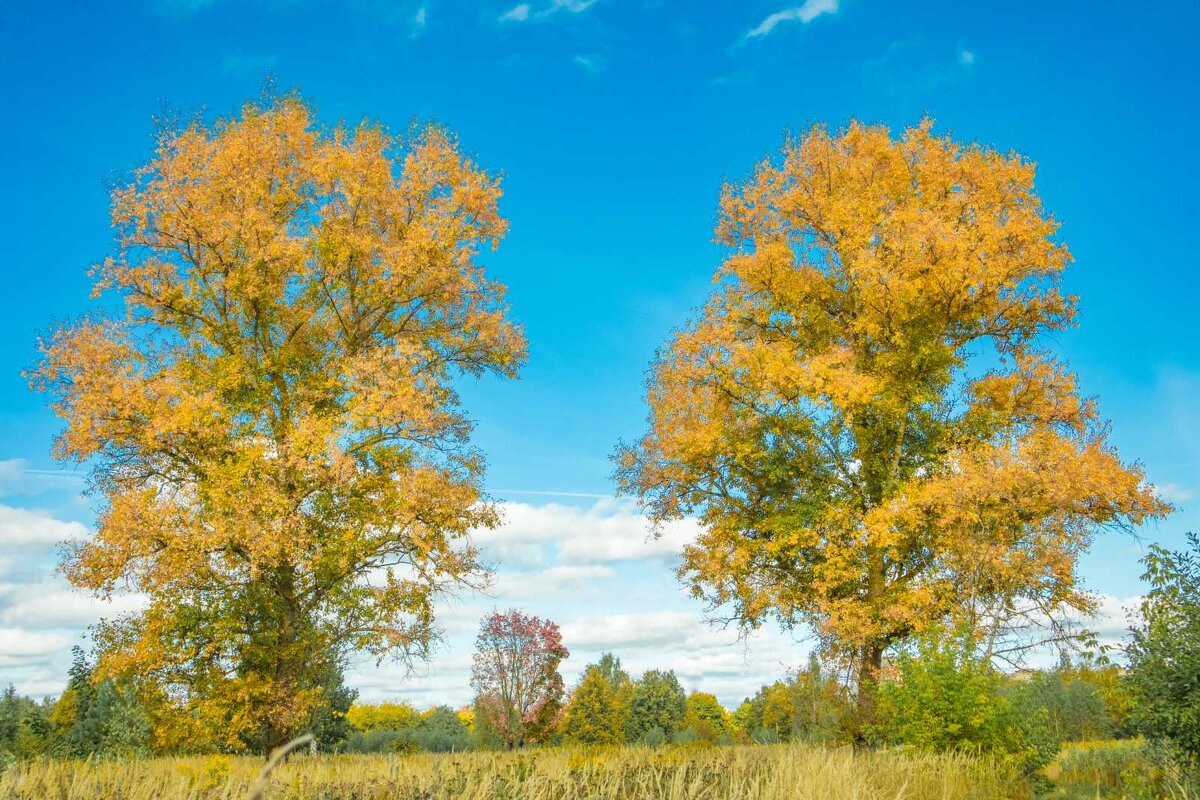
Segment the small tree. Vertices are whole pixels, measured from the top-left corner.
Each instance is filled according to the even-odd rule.
[[[1126,650],[1129,668],[1128,681],[1134,700],[1132,715],[1135,724],[1148,737],[1169,742],[1194,764],[1200,763],[1200,539],[1192,532],[1187,537],[1188,549],[1175,552],[1153,545],[1142,562],[1146,568],[1143,578],[1151,587],[1141,603],[1140,614],[1131,631],[1131,640]]]
[[[509,749],[544,740],[552,732],[560,713],[564,688],[558,665],[570,654],[562,644],[560,630],[555,623],[511,609],[505,612],[494,612],[484,620],[477,638],[472,670],[472,684],[476,691],[476,711],[483,719],[479,721]]]
[[[1044,709],[1049,728],[1056,739],[1066,742],[1110,739],[1117,733],[1117,725],[1106,704],[1100,687],[1063,668],[1051,671],[1035,673],[1011,687],[1009,694],[1020,705],[1027,708]]]
[[[826,742],[836,740],[844,734],[852,708],[844,687],[823,669],[815,654],[810,657],[808,669],[792,674],[786,681],[778,681],[762,687],[753,698],[746,699],[734,714],[733,725],[745,737],[758,741],[797,740],[815,742]]]
[[[110,678],[99,678],[81,648],[75,646],[73,663],[69,671],[68,685],[55,707],[52,718],[57,731],[57,748],[62,755],[81,758],[91,755],[120,756],[147,755],[151,749],[152,727],[151,720],[139,701],[134,687],[128,682],[119,683]]]
[[[677,730],[686,712],[686,695],[673,671],[650,670],[645,672],[634,688],[630,703],[629,713],[626,724],[626,736],[628,741],[635,742],[643,740],[655,728],[667,738]]]
[[[731,731],[731,725],[728,713],[713,694],[697,691],[690,694],[686,699],[685,714],[680,726],[685,730],[693,731],[701,741],[713,742],[729,735]]]
[[[602,666],[592,665],[587,668],[566,709],[563,733],[567,740],[575,743],[595,745],[620,743],[624,738],[624,715],[618,691],[610,682]]]
[[[44,754],[51,745],[51,707],[49,701],[39,703],[28,697],[20,696],[11,685],[0,694],[0,760],[7,753],[14,757],[24,758]]]

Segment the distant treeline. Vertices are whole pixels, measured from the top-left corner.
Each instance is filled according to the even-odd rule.
[[[886,721],[876,733],[880,742],[908,742],[946,749],[938,737],[953,737],[989,749],[1017,749],[1031,737],[1042,739],[1049,753],[1062,742],[1112,738],[1126,734],[1127,698],[1116,666],[1064,661],[1057,669],[1014,676],[1001,675],[943,649],[898,661],[880,695]],[[613,654],[588,667],[567,700],[548,744],[631,745],[769,743],[785,741],[836,743],[847,740],[854,703],[845,687],[813,658],[808,667],[762,687],[731,712],[711,693],[685,690],[673,670],[650,670],[633,679]],[[94,680],[83,654],[77,650],[68,688],[57,698],[37,701],[8,688],[0,698],[0,748],[11,757],[126,757],[167,753],[155,746],[151,716],[138,702],[136,690],[108,679]],[[474,708],[437,706],[422,712],[402,701],[371,704],[352,702],[354,692],[340,689],[341,707],[328,710],[316,732],[323,749],[342,752],[451,752],[502,747],[497,735],[478,722]],[[944,707],[974,720],[953,734],[932,719],[921,725],[915,710],[927,706]]]

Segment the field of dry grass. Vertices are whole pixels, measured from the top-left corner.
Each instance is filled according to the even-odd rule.
[[[997,770],[990,762],[965,756],[921,754],[889,751],[867,753],[792,745],[767,745],[750,747],[708,748],[684,747],[655,750],[634,747],[578,751],[558,749],[509,753],[476,753],[443,755],[297,756],[274,773],[266,798],[273,800],[559,800],[780,800],[1023,800],[1031,796],[1024,781]],[[34,761],[12,765],[0,775],[0,799],[9,800],[242,800],[249,795],[263,762],[253,758],[219,757],[96,762]]]

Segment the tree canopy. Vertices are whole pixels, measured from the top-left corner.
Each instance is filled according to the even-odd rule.
[[[779,157],[761,162],[748,179],[723,189],[716,238],[732,251],[715,276],[717,291],[658,355],[648,378],[649,431],[617,451],[617,477],[623,491],[638,496],[658,523],[694,514],[704,530],[684,551],[679,575],[694,593],[748,628],[774,617],[786,626],[811,625],[828,651],[852,659],[865,715],[885,649],[936,625],[967,621],[986,638],[989,658],[1012,645],[1004,635],[1026,620],[1091,609],[1093,601],[1077,582],[1076,559],[1099,530],[1131,527],[1168,510],[1145,483],[1141,469],[1118,459],[1094,403],[1080,395],[1074,375],[1044,347],[1048,336],[1073,324],[1076,300],[1061,290],[1061,274],[1072,259],[1034,188],[1034,166],[1025,159],[936,135],[927,121],[894,138],[886,128],[853,124],[836,135],[819,126],[786,143]]]
[[[471,680],[476,692],[476,724],[496,736],[510,749],[541,741],[552,733],[561,713],[564,687],[558,665],[570,655],[561,640],[560,629],[554,622],[511,609],[504,612],[494,612],[482,621],[472,665]]]
[[[340,653],[349,647],[382,657],[422,657],[437,634],[432,602],[447,587],[483,585],[487,576],[464,534],[497,521],[495,510],[480,497],[484,461],[468,440],[471,424],[453,385],[460,374],[514,376],[525,355],[524,337],[508,317],[502,287],[486,276],[476,257],[499,242],[507,225],[498,212],[499,182],[462,155],[452,134],[439,127],[418,128],[398,139],[374,124],[320,128],[303,101],[289,97],[243,108],[241,116],[164,133],[149,163],[111,196],[118,251],[95,269],[95,295],[113,298],[102,313],[64,326],[41,342],[42,361],[30,377],[66,424],[54,450],[60,459],[88,463],[102,507],[95,537],[69,554],[64,570],[75,585],[104,594],[129,586],[150,598],[145,610],[100,631],[100,673],[151,676],[177,709],[228,745],[251,741],[268,750],[310,719]]]

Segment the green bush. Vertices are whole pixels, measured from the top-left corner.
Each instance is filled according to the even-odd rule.
[[[1057,670],[1050,672],[1037,672],[1010,686],[1007,693],[1020,708],[1027,709],[1045,709],[1049,728],[1054,737],[1063,742],[1095,741],[1112,739],[1116,735],[1117,725],[1104,701],[1100,687],[1077,676]]]
[[[445,706],[439,706],[426,713],[409,735],[416,748],[426,752],[442,753],[462,752],[472,749],[472,738],[470,732],[454,710]]]
[[[1195,534],[1188,534],[1188,550],[1175,552],[1153,545],[1143,562],[1147,570],[1142,578],[1152,586],[1142,601],[1139,621],[1131,631],[1131,640],[1126,650],[1129,668],[1128,682],[1134,701],[1132,716],[1139,729],[1149,738],[1165,741],[1178,751],[1189,768],[1200,768],[1200,541]]]
[[[640,737],[637,742],[638,744],[649,747],[660,747],[666,744],[669,740],[667,733],[660,727],[654,726],[645,731]]]
[[[354,731],[340,744],[338,751],[346,753],[373,754],[383,753],[403,752],[414,747],[411,730],[400,731],[394,730],[380,729],[366,732]]]
[[[1022,707],[1003,693],[1001,676],[978,655],[969,636],[931,637],[919,643],[916,652],[901,655],[896,676],[879,687],[880,724],[875,733],[887,742],[932,751],[957,751],[993,754],[1030,774],[1052,761],[1060,746],[1049,729],[1046,710]]]

